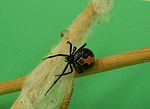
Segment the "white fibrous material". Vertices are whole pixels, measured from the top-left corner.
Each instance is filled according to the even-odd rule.
[[[46,96],[45,95],[46,92],[53,83],[58,77],[59,76],[54,76],[61,74],[65,66],[66,62],[65,62],[63,57],[58,57],[54,58],[45,60],[39,65],[37,67],[26,81],[22,90],[20,97],[20,102],[21,108],[19,109],[59,109],[60,107],[60,105],[63,100],[65,96],[65,93],[71,93],[73,85],[73,83],[74,73],[64,76],[61,77],[61,78],[52,88]],[[53,50],[52,50],[54,54],[58,54],[58,51],[62,53],[66,53],[69,54],[69,45],[65,43],[64,44],[60,44]],[[70,72],[69,66],[66,72],[69,70]],[[62,49],[63,48],[65,49]]]
[[[100,17],[105,17],[105,16],[111,8],[113,3],[113,1],[111,0],[92,0],[93,6],[94,11],[95,9],[95,13],[96,11],[99,16],[100,14]]]

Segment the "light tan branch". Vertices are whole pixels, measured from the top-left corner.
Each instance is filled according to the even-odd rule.
[[[86,72],[85,75],[93,74],[97,72],[101,72],[110,70],[114,69],[118,69],[119,68],[128,66],[142,63],[146,62],[150,62],[150,47],[145,48],[137,50],[133,50],[135,51],[128,52],[121,54],[116,55],[107,57],[105,57],[101,59],[96,60],[95,65],[90,69]],[[75,76],[83,76],[84,74],[83,75],[81,73],[80,75],[78,74]]]
[[[97,59],[93,67],[87,71],[82,74],[80,74],[76,73],[76,77],[86,76],[92,74],[96,74],[94,73],[100,72],[98,73],[114,69],[118,69],[119,68],[128,66],[142,63],[146,62],[150,62],[150,47],[146,48],[145,48],[129,52],[117,55],[113,55],[113,56],[106,57],[99,59]],[[4,94],[16,91],[21,90],[22,85],[25,79],[25,77],[23,77],[15,80],[11,80],[6,82],[0,83],[0,94]]]
[[[26,77],[21,77],[23,78],[19,78],[14,80],[10,80],[5,82],[1,82],[0,85],[0,95],[13,92],[21,90],[21,88]]]

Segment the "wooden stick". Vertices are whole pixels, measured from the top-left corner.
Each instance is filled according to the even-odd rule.
[[[118,69],[119,68],[128,66],[142,63],[146,62],[150,62],[150,47],[146,47],[148,48],[144,48],[142,49],[136,50],[129,52],[124,53],[122,54],[106,57],[105,57],[101,59],[96,60],[95,65],[84,74],[79,74],[81,75],[77,74],[76,76],[82,76],[91,74],[95,74],[97,72],[102,72],[114,69]]]
[[[100,72],[98,73],[114,69],[116,69],[127,66],[138,64],[146,62],[150,62],[150,47],[147,48],[145,48],[129,52],[117,55],[113,55],[113,56],[106,57],[99,59],[96,60],[95,63],[93,67],[82,74],[80,74],[76,73],[76,77],[86,76],[92,74],[96,74],[94,73]],[[0,94],[4,94],[17,91],[20,90],[21,90],[22,85],[26,77],[21,77],[23,78],[19,78],[15,80],[5,81],[7,82],[0,83]]]
[[[21,90],[21,88],[25,79],[25,77],[21,77],[23,78],[19,78],[14,80],[10,80],[5,82],[1,82],[0,85],[0,95],[13,92]]]

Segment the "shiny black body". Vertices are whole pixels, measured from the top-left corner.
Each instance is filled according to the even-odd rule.
[[[54,81],[54,82],[50,88],[49,88],[45,94],[46,95],[49,91],[57,82],[61,77],[61,76],[69,74],[73,72],[73,66],[74,68],[77,72],[81,73],[86,69],[90,68],[94,63],[94,55],[91,50],[90,50],[86,48],[84,48],[86,45],[86,43],[84,44],[78,49],[76,47],[72,47],[71,41],[70,43],[69,41],[67,42],[70,46],[70,51],[69,55],[65,54],[60,54],[49,56],[43,59],[43,60],[59,56],[61,56],[65,57],[65,60],[67,63],[63,71],[60,75],[55,75],[59,77]],[[67,71],[68,66],[70,66],[70,69],[71,71],[65,73],[66,69]]]
[[[94,60],[92,60],[89,62],[84,62],[84,60],[85,60],[89,57],[94,59],[94,55],[91,50],[87,48],[84,48],[80,50],[74,55],[74,60],[73,64],[75,69],[78,73],[81,73],[85,70],[89,68],[94,64]],[[80,61],[82,57],[83,61],[81,63]]]

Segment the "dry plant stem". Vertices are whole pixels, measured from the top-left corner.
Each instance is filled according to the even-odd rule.
[[[100,72],[98,73],[114,69],[118,69],[119,68],[128,66],[142,63],[146,62],[150,62],[150,46],[149,48],[145,48],[129,52],[117,55],[106,57],[99,59],[97,59],[94,66],[86,72],[83,73],[85,74],[80,74],[76,73],[76,77],[86,76],[92,74],[96,74],[94,73]],[[19,90],[21,90],[22,85],[26,77],[22,77],[22,78],[1,83],[0,84],[0,94],[3,94],[13,92]]]
[[[13,92],[18,91],[20,90],[26,77],[21,77],[23,78],[19,78],[15,80],[11,80],[4,82],[0,83],[0,95]]]
[[[85,38],[85,33],[86,35],[95,18],[97,14],[96,13],[93,9],[93,4],[91,3],[89,3],[85,9],[75,20],[71,26],[68,30],[67,36],[63,38],[65,39],[62,40],[68,40],[72,42],[74,44],[75,41],[77,43],[74,45],[79,44],[83,42]]]

